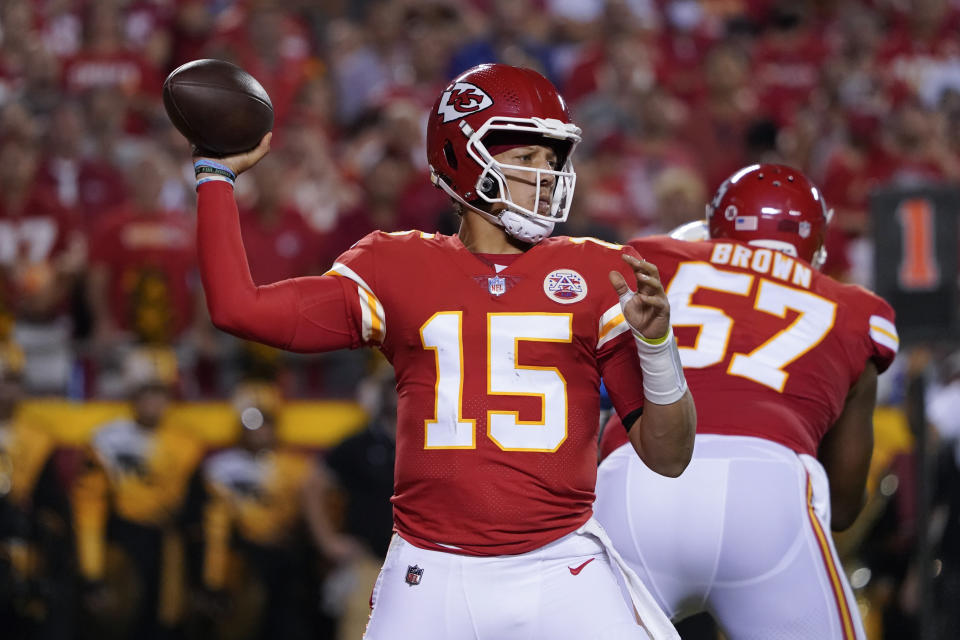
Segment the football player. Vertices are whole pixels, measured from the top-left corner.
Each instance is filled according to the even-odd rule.
[[[532,70],[496,64],[476,66],[449,82],[429,114],[427,152],[434,184],[449,195],[461,220],[458,235],[413,231],[369,234],[340,256],[327,274],[256,287],[249,276],[232,189],[234,176],[253,166],[269,149],[269,133],[253,152],[217,160],[198,157],[198,235],[202,277],[213,322],[231,333],[295,351],[321,351],[368,346],[380,349],[395,368],[399,398],[394,504],[395,535],[373,593],[368,640],[395,637],[400,629],[430,638],[635,638],[645,634],[618,591],[617,574],[626,574],[631,600],[647,633],[656,638],[678,636],[633,574],[625,568],[592,517],[600,380],[602,375],[640,457],[656,472],[676,477],[687,465],[696,418],[669,327],[669,308],[655,267],[624,247],[587,238],[549,237],[554,225],[567,217],[576,181],[570,158],[581,137],[560,95],[547,79]]]
[[[627,433],[613,419],[602,437],[595,512],[615,544],[671,617],[678,619],[700,611],[710,611],[730,640],[753,638],[865,639],[859,614],[829,532],[849,527],[862,507],[873,442],[872,420],[878,373],[890,366],[899,345],[892,309],[884,300],[860,287],[840,283],[816,271],[825,259],[823,241],[830,213],[819,190],[802,173],[783,165],[748,165],[724,181],[707,209],[707,220],[677,230],[682,239],[643,238],[630,243],[643,257],[657,263],[666,288],[685,372],[699,413],[693,461],[680,478],[667,481],[634,462],[626,447]]]

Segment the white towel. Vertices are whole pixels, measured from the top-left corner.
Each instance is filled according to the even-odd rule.
[[[653,640],[680,640],[680,636],[667,616],[658,605],[636,573],[629,567],[614,547],[607,534],[600,524],[592,516],[586,523],[577,530],[577,534],[584,534],[592,536],[598,540],[621,574],[632,602],[640,619],[642,625]]]

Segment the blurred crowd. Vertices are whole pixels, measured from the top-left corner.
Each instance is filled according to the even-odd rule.
[[[352,398],[372,366],[365,354],[294,355],[231,338],[210,325],[197,272],[194,242],[195,195],[189,146],[164,115],[160,95],[163,78],[180,64],[204,57],[232,60],[257,77],[272,98],[276,121],[272,154],[236,183],[244,238],[254,279],[259,284],[293,276],[323,273],[340,253],[370,230],[425,229],[453,233],[457,223],[445,196],[430,185],[423,146],[427,111],[449,78],[477,63],[493,61],[538,68],[560,88],[585,136],[574,159],[579,181],[570,218],[557,232],[619,241],[665,230],[703,216],[705,201],[727,174],[751,161],[782,162],[800,168],[820,185],[834,211],[826,272],[871,287],[870,194],[879,187],[950,183],[960,181],[960,1],[944,0],[3,0],[0,4],[0,342],[24,355],[15,376],[25,395],[131,401],[129,364],[147,347],[175,354],[176,400],[231,400],[249,379],[275,381],[272,393],[285,398]],[[910,599],[910,561],[917,530],[911,498],[911,433],[899,451],[884,459],[876,492],[883,497],[850,554],[874,569],[873,602],[889,639],[916,622],[918,604]],[[193,582],[205,588],[204,611],[237,611],[213,587],[227,569],[210,569],[195,556]],[[356,542],[320,525],[312,546],[335,568],[339,557],[356,557]],[[104,611],[117,606],[93,578],[83,580],[85,609]],[[324,594],[335,612],[356,576],[332,571]],[[102,461],[71,474],[70,491],[103,485]],[[956,532],[959,499],[948,491],[935,495],[948,532]],[[886,375],[884,402],[895,406],[904,399],[904,367]],[[942,362],[933,378],[935,395],[947,394],[959,373]],[[959,435],[943,410],[934,424],[947,452]],[[365,460],[386,445],[372,436],[346,455]],[[330,470],[308,472],[298,481],[334,485]],[[218,469],[245,477],[244,465],[225,457]],[[86,571],[109,560],[88,549]],[[944,477],[957,477],[952,456],[943,455]],[[122,432],[103,446],[135,446]],[[61,570],[83,575],[71,559],[60,558]],[[350,457],[341,457],[341,475],[356,471]],[[265,603],[273,588],[243,596]],[[155,530],[151,544],[166,544]]]
[[[83,398],[116,396],[122,351],[137,343],[174,345],[188,374],[184,391],[190,398],[219,397],[236,381],[236,372],[296,365],[283,384],[289,396],[347,394],[362,369],[343,357],[296,359],[226,338],[213,329],[205,313],[193,245],[194,192],[187,144],[165,117],[160,100],[161,82],[174,67],[200,57],[232,60],[258,77],[272,98],[276,117],[274,153],[237,185],[245,239],[255,282],[323,272],[339,253],[371,229],[456,229],[446,198],[429,184],[423,148],[425,115],[442,86],[456,73],[486,60],[539,68],[562,90],[585,137],[577,156],[578,195],[565,232],[617,240],[664,230],[703,215],[704,200],[729,173],[754,160],[779,161],[801,168],[822,186],[835,211],[827,271],[839,277],[870,285],[869,195],[876,186],[957,180],[960,173],[960,6],[950,0],[870,0],[835,2],[647,0],[368,0],[362,2],[235,0],[5,0],[0,19],[0,264],[3,268],[2,327],[28,352],[27,385],[32,392]]]

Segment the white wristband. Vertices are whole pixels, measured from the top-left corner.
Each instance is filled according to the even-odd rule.
[[[687,386],[677,345],[671,328],[663,341],[657,344],[653,344],[646,340],[636,331],[632,330],[640,359],[645,398],[654,404],[663,405],[671,404],[679,400],[687,390]]]

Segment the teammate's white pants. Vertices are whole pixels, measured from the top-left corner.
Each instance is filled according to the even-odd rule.
[[[818,461],[775,443],[756,438],[733,436],[697,435],[692,462],[679,478],[667,478],[650,471],[627,444],[613,453],[599,466],[595,515],[626,562],[640,576],[663,609],[676,621],[704,609],[710,612],[730,640],[822,640],[866,638],[858,610],[830,537],[829,489],[826,474]]]
[[[621,591],[619,571],[596,536],[581,529],[541,548],[524,554],[490,557],[475,557],[420,549],[395,534],[372,595],[372,610],[365,640],[388,640],[411,637],[421,640],[602,640],[648,639],[648,634],[636,621],[630,604]],[[411,574],[412,585],[406,580],[413,569],[422,570],[417,581],[416,572]],[[670,626],[662,612],[657,611],[665,625]]]

